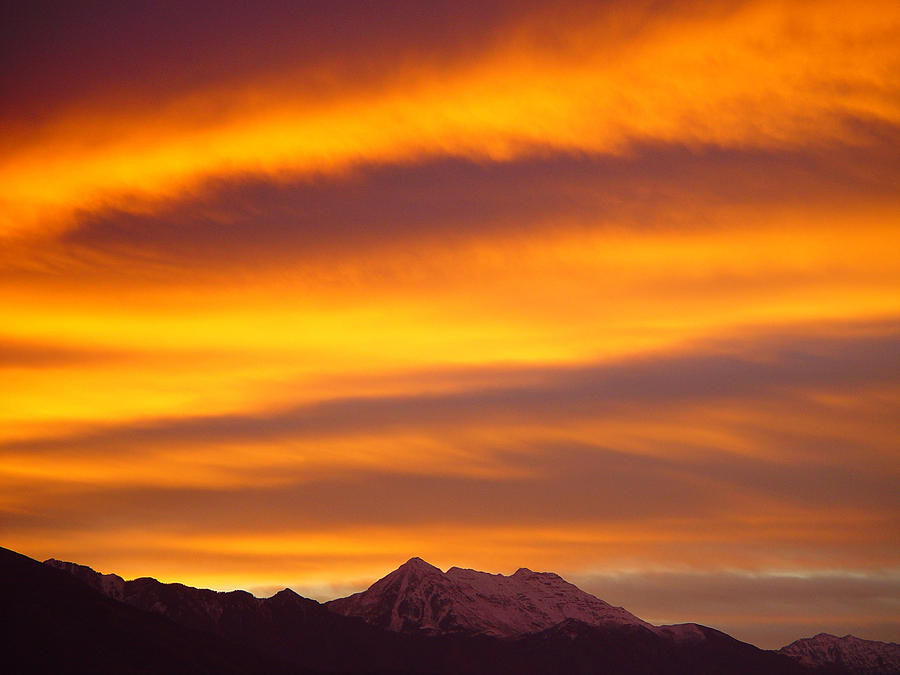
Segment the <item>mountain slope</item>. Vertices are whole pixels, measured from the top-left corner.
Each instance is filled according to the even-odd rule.
[[[813,637],[801,639],[781,648],[779,652],[793,658],[803,665],[825,672],[848,672],[854,675],[900,675],[900,644],[866,640],[849,635],[839,637],[825,633],[821,633]]]
[[[223,673],[273,673],[302,672],[246,648],[236,646],[206,633],[190,630],[162,617],[125,605],[102,594],[70,575],[4,548],[0,548],[0,642],[4,673]]]
[[[317,602],[285,589],[269,598],[257,598],[244,591],[219,592],[176,584],[166,584],[147,577],[126,581],[115,575],[101,574],[86,566],[51,559],[44,562],[45,566],[68,572],[92,587],[118,598],[127,605],[163,616],[187,628],[213,634],[234,644],[243,645],[292,663],[325,671],[368,672],[381,669],[406,672],[408,668],[401,636],[373,627],[358,619],[338,616]]]
[[[571,618],[592,625],[630,625],[653,629],[650,625],[620,607],[615,607],[581,590],[552,573],[537,573],[523,568],[509,576],[453,567],[445,573],[419,558],[412,558],[365,591],[326,603],[330,610],[346,616],[358,616],[373,625],[394,631],[433,634],[477,634],[501,637],[510,637],[543,631]]]
[[[640,626],[618,625],[593,626],[574,620],[569,620],[540,633],[527,635],[514,641],[517,660],[516,669],[506,672],[523,672],[559,675],[598,673],[664,675],[800,675],[808,671],[785,656],[744,643],[716,630],[691,624],[703,639],[677,640]]]

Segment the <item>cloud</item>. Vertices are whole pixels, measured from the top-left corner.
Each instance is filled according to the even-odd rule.
[[[895,385],[893,374],[900,365],[900,343],[894,333],[853,339],[807,337],[758,347],[763,359],[726,353],[692,353],[630,359],[619,363],[560,368],[537,368],[530,374],[541,383],[508,388],[497,386],[453,393],[328,400],[268,413],[176,418],[117,425],[74,436],[36,438],[0,443],[0,452],[69,450],[104,448],[120,454],[124,449],[174,443],[260,442],[281,439],[384,432],[391,430],[489,421],[490,425],[515,425],[545,418],[557,424],[570,417],[616,415],[624,408],[653,407],[696,402],[759,399],[769,396],[788,397],[818,390],[843,390]]]
[[[891,545],[885,536],[900,513],[893,461],[896,445],[892,412],[898,344],[893,326],[832,326],[834,334],[790,332],[703,346],[701,350],[580,367],[476,370],[477,377],[456,373],[462,388],[442,393],[392,395],[322,401],[273,412],[159,419],[0,443],[6,467],[4,525],[10,532],[106,532],[171,529],[241,537],[253,532],[285,541],[313,532],[369,529],[474,528],[614,531],[602,540],[558,548],[577,557],[613,541],[630,541],[621,551],[645,550],[650,558],[693,559],[676,542],[706,541],[720,559],[741,550],[745,559],[803,560],[820,566],[845,546],[841,559],[892,560]],[[428,378],[420,372],[409,381],[419,384]]]
[[[152,113],[90,101],[23,135],[0,168],[7,192],[1,230],[13,238],[68,229],[75,212],[101,204],[113,206],[138,202],[149,210],[212,177],[251,173],[271,175],[335,173],[371,163],[414,163],[433,156],[504,160],[556,152],[622,153],[635,143],[655,142],[746,148],[827,148],[837,142],[871,146],[870,134],[858,135],[858,123],[895,127],[899,119],[892,71],[899,55],[882,26],[896,20],[893,4],[858,9],[852,22],[838,20],[845,14],[840,2],[799,6],[759,1],[727,13],[718,9],[680,13],[675,5],[660,12],[595,5],[593,11],[562,12],[548,23],[546,11],[512,19],[517,28],[498,32],[498,44],[474,49],[479,58],[461,58],[394,68],[391,62],[374,66],[397,74],[389,83],[361,91],[351,85],[362,80],[355,72],[337,79],[352,86],[343,97],[322,97],[296,86],[304,73],[254,74],[221,90],[203,85],[165,105],[154,105]],[[622,25],[645,27],[625,32]],[[611,33],[628,39],[607,40]]]
[[[115,362],[123,359],[124,354],[115,350],[32,342],[15,339],[10,339],[0,336],[0,369],[9,368],[48,368],[82,366],[90,364]]]
[[[887,177],[900,170],[894,153],[883,154],[851,148],[836,149],[824,161],[819,154],[726,150],[709,147],[700,152],[677,146],[648,147],[626,157],[557,156],[493,164],[444,159],[412,166],[372,166],[338,178],[273,182],[256,177],[211,183],[194,193],[152,212],[102,211],[83,214],[61,241],[72,253],[94,249],[120,254],[106,257],[107,264],[127,266],[168,263],[167,273],[236,264],[242,267],[278,264],[300,265],[390,253],[398,246],[433,245],[565,229],[652,232],[719,230],[737,225],[746,215],[793,209],[855,211],[863,195],[866,208],[896,202],[892,183]],[[869,169],[863,174],[858,169],[863,162]]]
[[[284,71],[293,74],[296,88],[312,95],[330,96],[353,80],[376,79],[381,85],[392,69],[411,61],[430,61],[436,65],[482,51],[525,10],[534,10],[524,3],[485,2],[476,10],[451,2],[434,2],[425,7],[414,1],[402,0],[377,9],[367,2],[351,0],[337,8],[330,2],[270,2],[262,9],[237,1],[216,2],[192,1],[169,7],[152,2],[79,4],[40,0],[8,9],[3,34],[5,52],[19,67],[3,74],[3,88],[17,93],[19,111],[5,110],[7,116],[31,116],[44,121],[55,111],[88,99],[119,97],[115,102],[130,109],[190,94],[198,88],[230,86]],[[63,51],[69,58],[57,58]]]
[[[300,466],[279,468],[280,484],[254,485],[251,467],[245,483],[228,486],[61,486],[61,497],[28,507],[33,515],[7,514],[7,526],[56,527],[101,530],[133,527],[165,529],[193,523],[192,528],[207,533],[316,531],[324,528],[417,527],[442,523],[475,527],[563,527],[577,522],[587,527],[603,524],[641,529],[648,522],[672,520],[672,532],[677,532],[685,519],[729,520],[746,516],[749,510],[784,512],[793,509],[809,515],[810,532],[797,537],[793,523],[787,530],[799,547],[806,538],[819,542],[848,536],[849,532],[821,533],[815,524],[818,518],[846,519],[848,513],[876,515],[878,521],[900,517],[900,504],[894,490],[896,474],[847,461],[841,466],[783,456],[772,461],[728,454],[660,457],[613,450],[597,445],[543,441],[538,437],[514,447],[470,448],[472,452],[496,453],[502,471],[480,476],[449,471],[413,473],[392,465],[350,468],[317,475]],[[866,541],[887,541],[873,532],[865,532]],[[720,527],[710,521],[708,535]],[[755,526],[746,524],[748,538]]]

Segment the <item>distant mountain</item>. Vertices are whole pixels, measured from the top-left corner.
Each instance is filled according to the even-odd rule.
[[[893,675],[900,674],[900,644],[866,640],[849,635],[839,637],[825,633],[821,633],[813,637],[801,639],[781,648],[779,652],[793,658],[803,665],[824,672],[847,672],[856,675]]]
[[[523,568],[508,576],[452,567],[446,573],[419,558],[413,558],[375,583],[366,591],[326,603],[329,609],[346,616],[358,616],[371,624],[394,631],[434,634],[477,634],[501,637],[513,637],[542,631],[570,619],[574,619],[591,625],[640,626],[654,631],[654,627],[621,608],[613,606],[581,590],[553,573],[539,573]]]
[[[256,598],[242,591],[223,593],[143,578],[130,581],[80,565],[50,559],[43,565],[3,549],[0,617],[15,630],[0,634],[5,673],[79,672],[206,673],[421,673],[479,675],[510,673],[553,675],[612,673],[619,675],[787,675],[855,673],[837,664],[826,670],[801,663],[795,655],[762,650],[707,627],[691,624],[657,627],[584,592],[555,575],[522,569],[509,577],[456,568],[444,572],[415,557],[364,592],[323,605],[285,589],[270,598]]]

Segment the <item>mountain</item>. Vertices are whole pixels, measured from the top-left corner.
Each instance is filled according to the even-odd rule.
[[[542,631],[569,619],[575,619],[591,625],[627,625],[653,627],[620,607],[615,607],[581,590],[552,573],[536,573],[524,568],[508,576],[452,567],[446,573],[419,558],[414,557],[365,591],[327,603],[328,609],[346,616],[358,616],[373,625],[394,631],[433,634],[478,634],[499,637],[512,637]]]
[[[563,673],[613,672],[618,673],[795,673],[804,670],[789,658],[742,643],[716,630],[694,624],[655,627],[620,607],[616,607],[581,590],[554,573],[536,572],[523,568],[508,576],[452,567],[446,573],[416,556],[373,584],[368,590],[326,603],[328,608],[343,615],[362,618],[373,626],[410,635],[490,637],[505,650],[504,661],[510,672]]]
[[[10,636],[21,645],[0,648],[17,656],[20,668],[6,669],[15,673],[80,671],[82,662],[93,672],[330,673],[432,673],[442,675],[490,675],[506,673],[552,675],[615,673],[619,675],[800,675],[813,673],[849,675],[854,672],[838,664],[825,669],[801,663],[795,655],[762,650],[700,625],[653,626],[586,593],[554,574],[520,570],[508,577],[452,567],[445,573],[420,559],[412,559],[362,593],[322,605],[286,589],[268,598],[256,598],[242,591],[223,593],[143,578],[129,581],[76,564],[49,559],[44,565],[18,555],[26,574],[17,568],[4,567],[4,624],[18,627]],[[53,663],[28,662],[26,656],[36,651]],[[112,620],[91,618],[98,603]],[[70,636],[60,649],[58,634]]]
[[[67,572],[92,588],[137,609],[161,616],[190,629],[214,635],[231,643],[253,649],[287,662],[325,671],[366,672],[380,670],[407,671],[402,637],[370,626],[359,619],[339,616],[314,600],[303,597],[286,588],[269,598],[257,598],[245,591],[219,592],[176,584],[167,584],[148,577],[127,581],[116,575],[99,573],[87,566],[50,559],[43,564],[47,567]]]
[[[825,633],[821,633],[813,637],[801,639],[781,648],[779,652],[793,658],[804,665],[822,672],[847,672],[856,675],[900,675],[900,644],[866,640],[849,635],[839,637]]]
[[[540,633],[525,636],[514,641],[520,648],[520,670],[508,671],[563,674],[574,673],[590,673],[692,675],[799,675],[809,672],[790,658],[739,641],[719,631],[694,624],[680,636],[675,637],[634,625],[616,625],[594,626],[572,619]],[[549,654],[555,661],[546,660]]]
[[[125,580],[116,574],[100,574],[88,566],[52,559],[44,560],[44,565],[67,572],[112,599],[122,601],[124,597]]]
[[[226,641],[204,632],[194,631],[167,619],[126,605],[98,592],[71,575],[0,547],[0,649],[3,672],[12,674],[27,673],[219,673],[223,674],[256,673],[265,674],[306,672],[255,651]]]

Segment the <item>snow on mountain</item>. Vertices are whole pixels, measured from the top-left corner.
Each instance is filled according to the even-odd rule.
[[[795,659],[805,666],[814,668],[839,667],[855,675],[900,675],[900,644],[866,640],[850,635],[839,637],[824,632],[813,637],[801,639],[781,648],[779,652]]]
[[[406,632],[483,634],[501,637],[509,637],[538,632],[572,618],[593,625],[633,625],[655,630],[652,626],[620,607],[615,607],[581,590],[553,573],[541,573],[522,568],[510,576],[454,567],[445,572],[419,558],[412,559],[371,586],[368,590],[327,603],[328,608],[343,615],[360,617],[372,624],[395,631]]]

